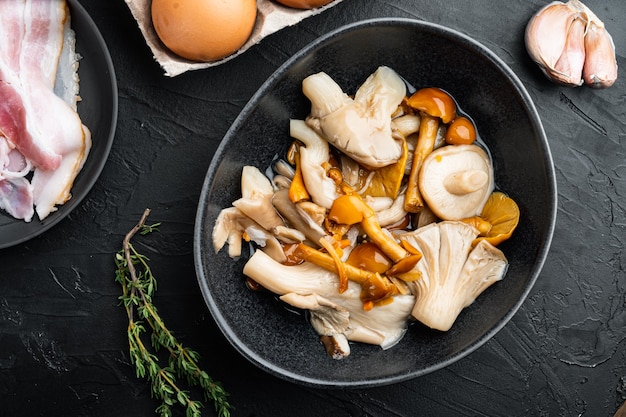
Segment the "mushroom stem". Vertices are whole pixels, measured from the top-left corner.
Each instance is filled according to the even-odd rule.
[[[302,89],[304,94],[311,102],[311,114],[315,117],[322,117],[335,111],[345,105],[347,101],[350,101],[349,97],[345,94],[339,85],[326,73],[320,72],[309,76],[302,81]]]
[[[384,232],[378,222],[375,213],[362,199],[358,194],[351,194],[349,195],[344,195],[335,200],[328,215],[329,219],[341,224],[353,224],[360,223],[366,233],[375,244],[395,263],[411,255],[391,237]]]
[[[300,154],[298,151],[295,155],[295,160],[296,164],[295,172],[291,183],[289,189],[289,198],[292,203],[297,203],[301,201],[305,201],[310,200],[310,196],[305,186],[303,177],[301,164],[300,159]]]
[[[373,301],[380,300],[392,295],[402,293],[400,289],[386,277],[377,273],[355,267],[343,262],[342,267],[348,279],[361,285],[363,289],[362,299]],[[332,256],[310,247],[304,244],[299,244],[294,251],[295,255],[307,261],[315,264],[331,272],[338,273],[338,266]]]
[[[488,175],[486,172],[478,170],[468,170],[466,171],[456,172],[447,176],[444,180],[443,184],[446,190],[452,194],[458,195],[462,195],[474,192],[483,188],[489,179]]]
[[[434,150],[439,124],[439,118],[423,113],[421,119],[419,130],[418,138],[413,155],[413,159],[409,176],[404,206],[405,211],[415,213],[421,211],[424,207],[424,202],[419,190],[419,172],[425,158]]]

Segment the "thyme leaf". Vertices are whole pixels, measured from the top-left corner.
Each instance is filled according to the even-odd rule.
[[[115,254],[116,272],[115,281],[122,286],[122,294],[119,299],[126,312],[128,319],[127,335],[131,361],[134,365],[137,377],[149,380],[151,395],[162,401],[155,411],[161,417],[172,417],[172,407],[178,404],[185,408],[186,417],[201,417],[202,402],[191,398],[189,390],[184,388],[198,387],[202,390],[205,401],[212,402],[219,417],[230,417],[232,406],[228,401],[228,394],[219,382],[214,380],[198,366],[200,356],[197,352],[182,345],[166,326],[152,300],[157,287],[157,281],[148,263],[150,259],[137,251],[130,240],[137,234],[144,235],[158,230],[160,223],[145,225],[150,210],[146,209],[138,223],[128,232],[123,241],[122,249]],[[166,366],[162,364],[157,354],[163,348],[168,355]]]

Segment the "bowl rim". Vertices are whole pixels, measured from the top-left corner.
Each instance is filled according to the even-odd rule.
[[[228,144],[222,140],[211,161],[200,194],[194,229],[194,260],[197,278],[204,300],[218,327],[232,346],[243,356],[258,367],[285,380],[307,386],[319,388],[366,388],[387,385],[413,379],[446,367],[470,354],[483,345],[504,327],[517,312],[528,296],[538,278],[549,252],[556,224],[558,194],[554,163],[544,128],[535,105],[521,80],[507,64],[491,50],[475,39],[455,29],[436,23],[412,18],[392,17],[382,17],[359,20],[339,27],[317,38],[299,50],[276,69],[251,97],[225,134],[223,139],[232,136],[251,114],[260,98],[268,93],[292,66],[320,46],[343,34],[371,26],[408,26],[440,33],[458,39],[491,61],[511,82],[520,95],[544,156],[544,162],[549,198],[548,226],[534,262],[530,278],[516,303],[497,323],[472,343],[458,352],[433,365],[413,371],[392,376],[377,378],[345,381],[325,380],[309,377],[289,371],[267,360],[248,348],[225,322],[225,317],[214,302],[203,268],[201,251],[206,209],[209,204],[208,197],[217,167]]]

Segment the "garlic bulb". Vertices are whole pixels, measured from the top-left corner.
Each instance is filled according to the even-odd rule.
[[[611,86],[617,78],[617,62],[615,56],[615,48],[612,38],[606,29],[603,22],[586,6],[579,0],[570,0],[566,3],[555,1],[540,9],[530,20],[526,28],[525,41],[528,53],[551,81],[567,86],[579,86],[584,83],[595,88],[605,88]]]

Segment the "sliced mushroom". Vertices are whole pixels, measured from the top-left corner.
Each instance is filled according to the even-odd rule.
[[[326,209],[312,202],[308,201],[304,201],[296,204],[298,210],[304,216],[311,219],[314,223],[321,227],[326,219]]]
[[[273,229],[273,234],[276,238],[282,242],[290,244],[300,243],[304,241],[306,237],[300,230],[283,226],[279,226]]]
[[[309,310],[311,313],[311,323],[316,331],[321,335],[333,335],[345,333],[349,325],[349,318],[350,314],[348,310],[329,300],[315,293],[308,294],[288,293],[278,297],[283,301],[297,308]]]
[[[412,134],[417,133],[419,130],[421,119],[420,114],[405,114],[395,118],[391,120],[392,129],[396,131],[406,138]]]
[[[494,175],[490,159],[484,150],[476,145],[455,145],[442,147],[432,152],[424,161],[419,174],[419,188],[423,198],[435,215],[444,220],[459,220],[480,214],[494,187]]]
[[[378,168],[395,163],[402,155],[403,140],[393,136],[391,125],[391,117],[406,95],[406,84],[392,69],[382,66],[369,76],[356,93],[354,99],[350,99],[330,76],[322,72],[310,76],[303,80],[303,91],[312,103],[311,113],[306,121],[332,144],[351,158],[370,168]]]

